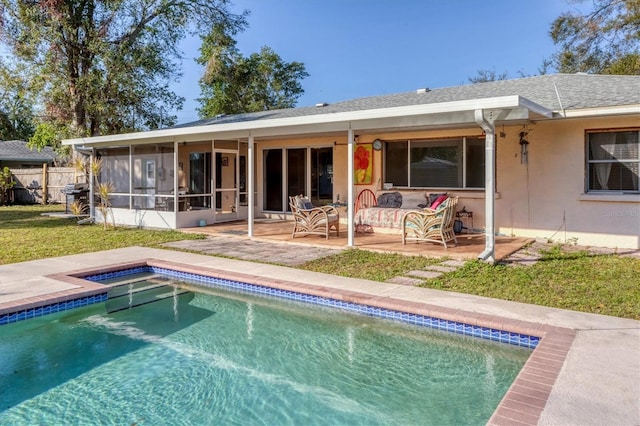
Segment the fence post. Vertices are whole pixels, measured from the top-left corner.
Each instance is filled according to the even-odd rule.
[[[42,189],[43,192],[42,195],[42,204],[45,205],[47,204],[48,183],[47,163],[43,163],[43,168]]]

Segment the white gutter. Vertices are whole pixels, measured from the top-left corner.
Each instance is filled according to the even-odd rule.
[[[414,116],[451,113],[484,109],[511,109],[524,108],[536,114],[549,118],[553,115],[552,111],[541,106],[518,95],[427,104],[344,112],[317,114],[293,117],[270,119],[261,119],[257,116],[255,120],[239,122],[204,125],[198,125],[190,127],[173,128],[134,133],[63,140],[63,145],[94,144],[109,142],[123,142],[130,143],[147,139],[179,137],[210,133],[242,131],[251,131],[255,138],[261,136],[260,130],[264,130],[295,126],[311,126],[332,123],[351,123],[353,129],[356,121],[389,118],[404,118]]]
[[[495,130],[494,126],[495,116],[493,112],[489,111],[489,119],[486,118],[482,109],[479,109],[475,111],[475,119],[477,123],[484,131],[486,136],[485,141],[485,249],[478,257],[479,259],[493,264],[495,261]]]
[[[595,117],[617,115],[640,114],[640,104],[636,104],[634,105],[607,107],[596,108],[586,109],[580,109],[565,111],[565,118]]]

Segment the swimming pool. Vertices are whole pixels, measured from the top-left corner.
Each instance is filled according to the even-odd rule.
[[[209,424],[213,423],[264,424],[485,424],[532,350],[349,313],[336,314],[335,309],[220,289],[198,288],[198,293],[182,292],[171,287],[153,290],[165,298],[129,309],[115,300],[0,327],[0,423],[92,422],[142,424]],[[150,272],[143,271],[132,279],[130,273],[108,279],[124,281],[127,288]],[[172,278],[153,276],[149,286],[172,283]],[[137,304],[126,291],[119,291],[121,301]]]

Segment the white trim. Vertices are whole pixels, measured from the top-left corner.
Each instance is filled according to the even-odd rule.
[[[357,128],[353,122],[394,118],[404,120],[409,117],[466,112],[472,112],[479,109],[490,110],[498,109],[503,110],[511,110],[524,109],[543,117],[552,118],[554,112],[518,95],[508,96],[406,106],[334,113],[329,113],[272,119],[261,119],[257,116],[255,120],[239,122],[164,129],[143,132],[62,140],[64,145],[92,145],[104,143],[145,141],[151,142],[155,139],[227,132],[250,131],[256,137],[272,134],[274,129],[280,129],[283,135],[289,132],[299,132],[301,129],[285,129],[289,127],[305,127],[308,132],[327,130],[321,125],[342,123],[344,128],[348,124],[353,129]],[[375,123],[368,122],[366,127],[372,129],[377,128]]]
[[[619,193],[596,192],[588,193],[580,194],[578,198],[579,201],[596,202],[609,202],[632,203],[640,203],[640,194],[634,194],[618,192]]]
[[[619,106],[595,108],[569,110],[565,111],[565,118],[578,118],[583,117],[606,116],[617,115],[640,114],[640,104],[635,104],[633,105]]]

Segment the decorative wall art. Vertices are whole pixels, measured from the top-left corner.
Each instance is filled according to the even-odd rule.
[[[354,154],[354,183],[357,185],[368,185],[372,183],[373,163],[373,147],[371,143],[365,144],[357,144]]]

